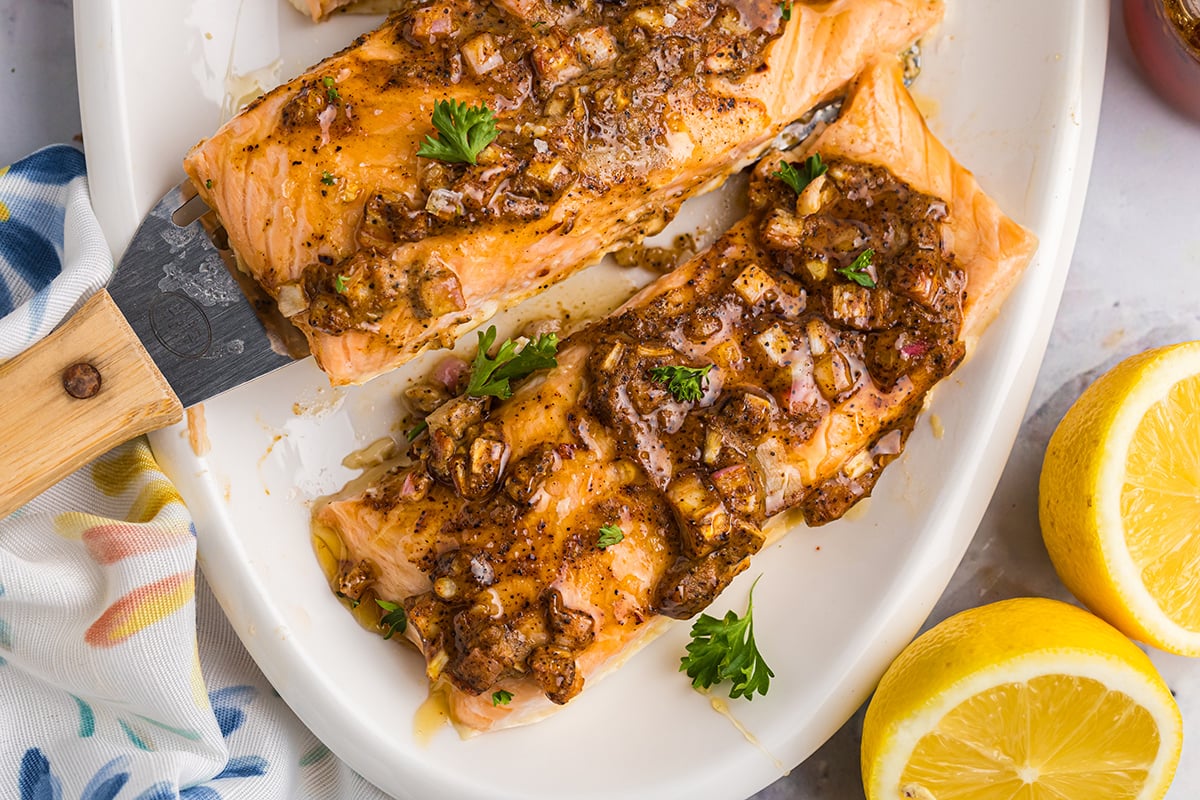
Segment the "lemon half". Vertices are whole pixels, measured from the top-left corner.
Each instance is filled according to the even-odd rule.
[[[867,797],[874,800],[1146,800],[1164,796],[1179,760],[1183,724],[1173,697],[1145,654],[1115,629],[1085,611],[1058,601],[1029,598],[1005,601],[962,612],[931,629],[908,646],[886,672],[867,711],[862,740],[862,771]]]
[[[1043,539],[1060,578],[1082,602],[1127,635],[1174,653],[1200,656],[1200,341],[1148,351],[1125,360],[1090,386],[1066,414],[1050,441],[1040,478],[1039,507]]]

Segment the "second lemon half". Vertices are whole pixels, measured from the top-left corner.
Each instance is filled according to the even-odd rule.
[[[1127,635],[1176,654],[1200,655],[1200,341],[1151,350],[1125,360],[1090,386],[1066,414],[1050,441],[1041,475],[1039,491],[1040,520],[1045,544],[1060,578],[1083,603]]]

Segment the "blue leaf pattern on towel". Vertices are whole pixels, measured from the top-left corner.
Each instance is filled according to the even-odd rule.
[[[27,750],[22,758],[18,781],[20,800],[62,800],[61,786],[57,778],[51,774],[49,761],[37,747]]]
[[[75,179],[85,174],[83,155],[67,145],[43,149],[0,172],[0,316],[4,316],[33,299],[63,271],[62,255],[67,197],[65,188]],[[38,312],[34,329],[40,324],[44,309],[31,309]]]
[[[209,692],[209,699],[220,728],[222,736],[226,738],[243,724],[245,717],[245,713],[242,707],[256,694],[256,688],[246,685],[239,685]]]
[[[35,291],[45,287],[61,270],[61,262],[53,245],[43,236],[22,222],[11,219],[0,226],[0,256],[17,275],[31,286]]]
[[[180,800],[222,800],[222,796],[215,790],[206,786],[200,785],[186,788],[180,791],[179,796]]]
[[[5,280],[0,280],[0,316],[4,316],[10,312],[16,307],[16,303],[14,299],[11,291]]]
[[[13,164],[8,172],[8,176],[19,178],[35,183],[58,185],[65,185],[75,178],[86,174],[84,154],[72,147],[66,145],[46,148]]]
[[[173,785],[165,782],[159,782],[137,795],[133,800],[178,800],[180,794]]]
[[[159,782],[137,796],[133,800],[222,800],[221,795],[215,790],[209,787],[200,785],[177,789],[174,785],[164,782]]]
[[[32,335],[42,323],[47,309],[47,305],[50,299],[50,290],[47,288],[43,288],[28,302],[29,310],[29,334]]]
[[[253,777],[265,774],[268,764],[266,760],[259,756],[241,756],[230,758],[225,767],[214,779],[215,780],[233,777]]]
[[[107,763],[100,769],[86,785],[81,793],[80,800],[115,800],[116,796],[129,780],[129,774],[125,769],[128,759],[124,756],[118,756]]]

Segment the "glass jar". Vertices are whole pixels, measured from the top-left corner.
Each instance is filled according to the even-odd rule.
[[[1132,48],[1148,79],[1161,95],[1180,110],[1200,121],[1200,0],[1124,0],[1124,13],[1127,35]]]

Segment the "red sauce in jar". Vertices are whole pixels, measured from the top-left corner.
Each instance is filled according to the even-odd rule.
[[[1128,38],[1136,56],[1149,80],[1163,97],[1180,110],[1200,120],[1200,0],[1124,0],[1124,13]]]

